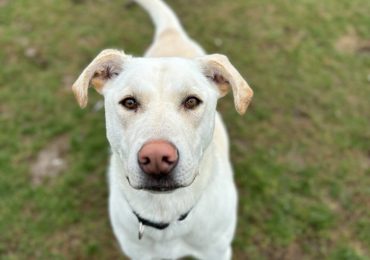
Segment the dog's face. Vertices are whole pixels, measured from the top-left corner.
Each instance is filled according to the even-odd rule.
[[[218,92],[216,88],[209,83],[207,79],[201,72],[199,65],[190,60],[171,58],[162,59],[154,58],[130,58],[125,63],[123,71],[107,85],[104,91],[107,129],[107,136],[113,150],[119,154],[125,168],[126,177],[132,187],[137,189],[168,190],[186,186],[192,183],[198,171],[199,162],[212,137],[215,111]],[[152,166],[153,170],[145,172],[145,166],[139,160],[139,153],[146,144],[158,140],[171,144],[177,159],[173,168],[168,172],[161,172],[160,167]],[[161,147],[154,147],[153,153],[159,153],[158,156],[165,157],[161,153]],[[149,151],[148,158],[153,164],[157,163],[154,158]],[[158,158],[160,164],[162,158]]]
[[[132,188],[160,191],[166,191],[190,185],[194,180],[199,172],[199,166],[203,153],[211,142],[213,134],[217,99],[225,94],[230,85],[233,89],[236,107],[239,113],[244,113],[251,99],[253,92],[235,69],[223,55],[211,55],[193,59],[171,58],[133,58],[114,50],[106,50],[101,53],[84,71],[73,86],[74,91],[81,106],[85,106],[87,102],[87,89],[90,83],[100,92],[104,95],[107,132],[107,136],[114,153],[118,154],[124,167],[123,179],[128,181]]]

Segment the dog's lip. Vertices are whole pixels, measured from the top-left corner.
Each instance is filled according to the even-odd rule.
[[[169,193],[177,189],[183,188],[189,186],[190,184],[185,186],[179,185],[175,185],[166,187],[148,186],[142,186],[136,187],[132,185],[128,176],[126,177],[129,184],[133,189],[139,190],[143,190],[148,191],[152,193]]]
[[[142,186],[136,187],[132,185],[128,176],[126,176],[129,186],[136,190],[140,190],[147,191],[154,194],[159,194],[170,193],[174,191],[179,189],[188,187],[191,185],[192,185],[196,178],[199,174],[197,173],[189,184],[185,185],[175,185],[166,187],[148,186]]]

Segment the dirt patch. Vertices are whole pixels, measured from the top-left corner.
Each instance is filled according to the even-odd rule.
[[[0,0],[0,7],[2,7],[6,5],[7,3],[8,5],[8,0]]]
[[[355,31],[356,30],[350,29],[347,33],[343,35],[338,39],[337,40],[335,44],[335,48],[340,52],[345,53],[359,53],[370,52],[370,40],[365,40],[360,38]]]
[[[34,162],[32,162],[30,171],[31,173],[31,181],[33,185],[38,186],[45,182],[44,181],[48,179],[57,177],[61,172],[67,168],[67,162],[65,157],[69,148],[69,140],[68,136],[64,135],[58,137],[53,140],[42,149],[38,154]]]
[[[24,55],[28,60],[32,62],[36,65],[43,69],[45,69],[50,65],[48,60],[47,60],[46,56],[42,51],[41,49],[34,46],[28,46],[28,47],[24,49]]]
[[[12,117],[12,110],[6,106],[7,105],[3,103],[1,104],[0,105],[0,114],[2,119],[5,120],[9,119],[9,121]],[[3,86],[0,86],[0,90],[2,87]]]

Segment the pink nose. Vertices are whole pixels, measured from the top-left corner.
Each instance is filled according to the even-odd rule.
[[[178,161],[178,153],[176,148],[170,143],[166,141],[162,140],[154,140],[156,141],[151,141],[144,144],[140,150],[138,154],[138,161],[141,168],[146,174],[151,175],[158,175],[167,174],[171,172],[171,171],[176,165]]]

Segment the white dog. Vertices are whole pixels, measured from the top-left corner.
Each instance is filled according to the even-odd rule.
[[[224,126],[216,108],[217,99],[224,96],[230,87],[233,92],[236,110],[241,114],[245,112],[253,96],[253,92],[246,82],[225,56],[218,54],[206,55],[200,46],[190,39],[184,31],[175,15],[167,5],[160,0],[136,0],[151,15],[156,29],[155,39],[144,58],[131,57],[122,51],[112,50],[104,50],[89,64],[73,85],[73,90],[81,107],[87,106],[88,86],[93,85],[96,90],[104,96],[107,135],[112,151],[109,170],[109,184],[110,188],[109,207],[110,218],[114,232],[125,254],[133,259],[179,258],[185,256],[192,256],[199,259],[231,259],[231,244],[236,225],[237,203],[237,195],[229,159],[228,140]]]

